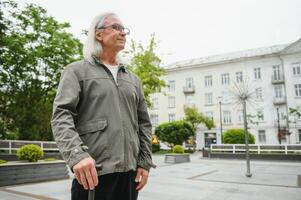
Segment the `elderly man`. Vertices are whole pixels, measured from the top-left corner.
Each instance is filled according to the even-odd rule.
[[[116,14],[112,13],[104,13],[95,18],[89,31],[87,41],[84,46],[84,60],[72,63],[66,67],[62,74],[53,107],[52,128],[54,136],[63,158],[71,168],[75,175],[72,185],[71,194],[73,200],[83,200],[88,198],[88,190],[95,189],[95,198],[103,200],[136,200],[138,196],[138,191],[142,189],[147,182],[150,168],[156,166],[152,163],[151,150],[151,125],[140,81],[135,75],[126,69],[118,59],[118,53],[123,50],[126,42],[126,37],[129,33],[129,29],[125,28]],[[101,165],[103,169],[99,172],[96,171],[95,165]]]

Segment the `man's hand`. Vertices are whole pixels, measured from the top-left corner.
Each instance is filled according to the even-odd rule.
[[[73,166],[73,172],[74,170],[75,177],[80,184],[83,185],[84,189],[86,190],[90,189],[91,190],[95,189],[93,188],[98,185],[98,177],[95,165],[95,160],[90,157],[89,157],[80,161],[80,162]]]
[[[135,180],[137,182],[139,182],[138,187],[137,185],[136,190],[140,191],[147,183],[148,180],[149,172],[145,169],[138,167],[137,170],[137,172]]]

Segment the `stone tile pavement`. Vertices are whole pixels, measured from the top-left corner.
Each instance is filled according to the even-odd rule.
[[[200,153],[191,155],[191,163],[175,164],[164,164],[164,155],[154,155],[153,160],[159,166],[151,171],[148,185],[139,193],[139,200],[222,200],[292,200],[301,200],[301,187],[297,182],[298,175],[301,175],[301,162],[259,161],[251,160],[251,171],[253,175],[250,179],[245,176],[246,166],[246,162],[242,160],[208,159],[202,158]],[[40,199],[42,200],[59,199],[63,200],[70,199],[70,193],[71,179],[62,180],[4,187],[0,187],[0,200],[27,200]]]

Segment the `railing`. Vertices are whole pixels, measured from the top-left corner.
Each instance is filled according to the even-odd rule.
[[[18,149],[24,145],[29,144],[33,144],[37,145],[41,147],[42,151],[47,152],[59,152],[59,150],[56,145],[56,142],[52,141],[34,141],[16,140],[0,140],[0,151],[8,151],[9,154],[14,154],[12,153],[18,150]]]
[[[183,91],[185,94],[194,93],[195,91],[195,86],[193,85],[191,86],[187,87],[189,86],[185,86],[183,87]]]
[[[279,105],[287,103],[286,102],[286,98],[284,97],[274,97],[273,100],[274,105]]]
[[[301,144],[284,144],[280,145],[276,144],[249,144],[249,149],[250,153],[255,153],[259,154],[263,153],[267,153],[276,154],[274,153],[281,154],[286,154],[284,155],[291,154],[301,154]],[[245,146],[244,144],[211,144],[210,149],[210,151],[214,153],[215,152],[234,153],[232,154],[238,153],[242,153],[246,151]]]
[[[282,74],[278,75],[274,76],[276,75],[272,75],[272,76],[271,80],[272,84],[279,84],[284,83],[284,75]]]

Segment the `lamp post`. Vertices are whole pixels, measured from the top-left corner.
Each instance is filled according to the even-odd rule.
[[[252,175],[250,171],[250,163],[249,150],[249,146],[248,139],[249,139],[247,127],[248,127],[247,123],[247,119],[246,102],[246,98],[244,97],[242,98],[243,108],[244,124],[245,143],[246,147],[245,146],[246,150],[246,160],[247,170],[246,175],[247,177],[251,177]]]
[[[220,128],[221,140],[221,144],[223,144],[223,135],[222,120],[222,107],[221,109],[222,102],[222,98],[220,95],[218,98],[219,102],[219,106],[220,116]]]
[[[281,144],[282,134],[281,136],[280,129],[280,122],[279,111],[279,107],[276,108],[277,112],[277,120],[278,134],[278,138],[279,144]]]

